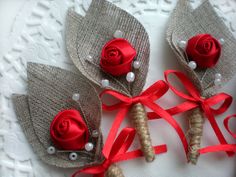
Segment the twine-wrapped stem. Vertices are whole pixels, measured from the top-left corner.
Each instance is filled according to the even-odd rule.
[[[188,120],[189,118],[189,147],[188,158],[188,162],[193,163],[191,164],[196,164],[198,159],[199,154],[198,150],[200,149],[201,145],[201,140],[203,132],[204,117],[203,116],[201,108],[196,108],[192,110],[189,113]]]
[[[123,174],[123,173],[120,167],[115,164],[112,164],[108,169],[105,174],[105,177],[125,177]]]
[[[138,135],[140,142],[142,151],[145,158],[147,162],[152,162],[155,158],[154,148],[153,150],[151,139],[147,122],[148,120],[146,111],[144,107],[141,103],[138,103],[133,105],[130,111],[130,115],[134,126]]]

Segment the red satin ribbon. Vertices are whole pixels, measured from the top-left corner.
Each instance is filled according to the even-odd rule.
[[[229,116],[224,119],[224,125],[226,129],[229,133],[230,135],[236,139],[236,133],[234,133],[231,129],[230,131],[229,124],[230,119],[234,119],[233,118],[235,119],[236,118],[236,114]]]
[[[72,175],[72,177],[76,177],[79,173],[92,174],[96,177],[104,177],[104,175],[106,171],[109,167],[112,164],[116,162],[133,159],[142,156],[142,154],[141,150],[136,150],[128,152],[127,152],[133,141],[135,136],[135,130],[132,128],[124,128],[120,133],[114,142],[113,141],[112,139],[107,139],[107,140],[102,152],[105,158],[105,159],[102,164],[85,168],[76,172]],[[156,146],[154,147],[155,151],[155,154],[163,153],[167,151],[167,149],[166,145],[159,145],[161,146]],[[109,149],[107,145],[112,144],[111,148]]]
[[[168,86],[164,81],[158,81],[144,91],[138,96],[132,97],[128,97],[116,91],[110,90],[105,90],[101,93],[101,97],[105,94],[111,95],[119,100],[120,100],[120,102],[116,104],[112,105],[107,105],[103,103],[103,110],[111,111],[114,110],[119,109],[119,111],[117,114],[111,129],[112,130],[109,135],[108,138],[113,140],[117,133],[118,128],[119,128],[121,123],[124,119],[130,108],[133,104],[140,103],[151,109],[151,110],[155,112],[155,114],[163,118],[164,119],[175,129],[179,136],[181,140],[185,151],[187,155],[188,145],[185,135],[184,134],[184,133],[179,125],[176,121],[171,115],[158,105],[154,102],[162,96],[167,92],[169,87]],[[107,146],[111,146],[111,143],[110,145],[108,144]]]
[[[165,79],[170,88],[174,93],[183,98],[187,100],[187,101],[177,106],[167,110],[166,111],[172,115],[184,112],[200,106],[205,114],[211,125],[218,139],[222,145],[228,144],[221,131],[215,119],[214,115],[218,115],[223,113],[228,109],[232,102],[232,97],[229,95],[225,93],[220,93],[213,96],[205,99],[201,97],[200,93],[190,80],[182,73],[178,71],[172,70],[168,70],[164,72],[165,78]],[[171,84],[168,80],[168,76],[173,73],[180,81],[185,88],[187,90],[188,94],[186,94],[178,90],[173,86]],[[154,112],[148,114],[148,115],[150,119],[154,119],[159,116],[157,116]],[[219,104],[220,102],[221,104],[217,109],[211,108],[215,105]],[[227,152],[230,156],[234,154],[231,152]],[[211,150],[214,151],[214,149]]]
[[[218,152],[223,151],[232,152],[236,152],[236,144],[227,144],[225,145],[221,145],[211,146],[204,148],[200,149],[199,153],[204,154],[210,152]],[[236,118],[236,114],[228,116],[224,120],[224,125],[226,129],[232,137],[236,139],[236,133],[234,133],[231,129],[230,131],[229,124],[230,119],[235,118]]]

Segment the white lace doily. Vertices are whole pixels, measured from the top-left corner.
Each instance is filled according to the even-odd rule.
[[[11,93],[25,93],[26,79],[26,62],[31,61],[53,65],[72,69],[73,65],[69,59],[65,49],[64,29],[66,10],[73,5],[79,13],[84,14],[88,8],[91,0],[15,0],[3,1],[0,1],[0,18],[1,22],[0,35],[0,125],[0,177],[62,177],[69,176],[74,170],[64,170],[52,167],[44,164],[36,157],[24,136],[14,113],[11,98]],[[236,175],[235,166],[235,158],[228,159],[224,153],[214,154],[202,155],[197,166],[193,166],[186,164],[184,153],[179,140],[173,129],[162,120],[159,120],[154,122],[150,122],[151,133],[153,138],[153,143],[158,144],[167,143],[168,147],[169,153],[157,156],[155,163],[147,164],[141,159],[119,163],[124,171],[126,177],[232,177]],[[158,79],[163,79],[163,70],[177,68],[177,64],[175,58],[165,40],[165,29],[169,14],[176,4],[176,0],[110,0],[114,3],[134,15],[145,27],[150,35],[151,45],[151,63],[147,81],[147,85],[149,85]],[[217,12],[223,19],[231,31],[236,36],[236,0],[211,0]],[[203,145],[218,143],[208,123],[204,125],[204,136]],[[223,89],[236,98],[235,86],[236,80],[235,78]],[[106,136],[108,131],[105,127],[110,126],[113,119],[111,115],[105,115],[103,120],[102,127]],[[174,104],[178,101],[173,95],[169,94],[162,100],[164,106],[169,106],[169,99],[173,100]],[[231,107],[227,114],[235,113],[235,102]],[[200,4],[201,0],[191,0],[194,7]],[[219,117],[218,121],[222,126],[222,120],[226,114]],[[180,121],[185,125],[186,121]]]

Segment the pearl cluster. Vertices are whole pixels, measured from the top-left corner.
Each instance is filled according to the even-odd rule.
[[[222,76],[220,73],[216,73],[215,76],[214,85],[217,86],[221,86],[221,82]]]
[[[85,150],[89,152],[93,150],[94,148],[94,147],[93,143],[89,142],[85,144]],[[53,146],[49,146],[47,149],[47,153],[51,155],[55,154],[56,152],[56,148]],[[77,160],[77,158],[78,156],[76,152],[71,152],[69,155],[69,159],[73,161]],[[95,136],[97,136],[96,134]]]

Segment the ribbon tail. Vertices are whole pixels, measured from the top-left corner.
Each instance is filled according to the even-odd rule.
[[[171,115],[176,115],[190,110],[194,108],[198,107],[198,105],[196,103],[187,101],[185,102],[184,102],[176,106],[165,110],[165,111]],[[160,119],[160,117],[157,113],[153,112],[149,112],[147,113],[148,117],[149,120]]]
[[[156,104],[152,102],[144,102],[145,105],[151,109],[157,114],[168,122],[176,131],[182,142],[186,155],[187,157],[188,149],[188,143],[184,133],[179,125],[173,117],[167,112]]]
[[[136,150],[124,153],[125,154],[118,155],[114,158],[113,162],[124,161],[133,159],[138,158],[143,156],[143,152],[139,149],[137,150]],[[165,145],[160,145],[158,146],[154,146],[155,154],[158,154],[167,152],[167,146]]]
[[[236,144],[226,144],[224,145],[210,146],[200,149],[199,152],[201,154],[205,154],[211,152],[219,152],[223,151],[228,152],[236,152]]]
[[[225,138],[218,125],[212,113],[211,112],[210,108],[207,106],[206,105],[203,109],[214,131],[219,141],[222,145],[228,144]],[[225,152],[229,155],[227,156],[231,156],[234,155],[234,152],[230,151],[229,152],[227,151]]]
[[[86,168],[85,170],[79,170],[75,172],[72,176],[73,177],[78,177],[78,175],[82,173],[87,174],[93,174],[93,177],[105,177],[105,173],[102,171],[100,170],[102,169],[97,170],[95,169],[90,171],[89,169],[87,172]],[[100,171],[102,172],[97,172]]]
[[[103,148],[104,149],[103,153],[105,157],[108,157],[112,147],[113,143],[113,141],[114,141],[117,134],[118,130],[128,111],[128,108],[122,108],[117,114],[115,119],[110,130],[105,144]]]

